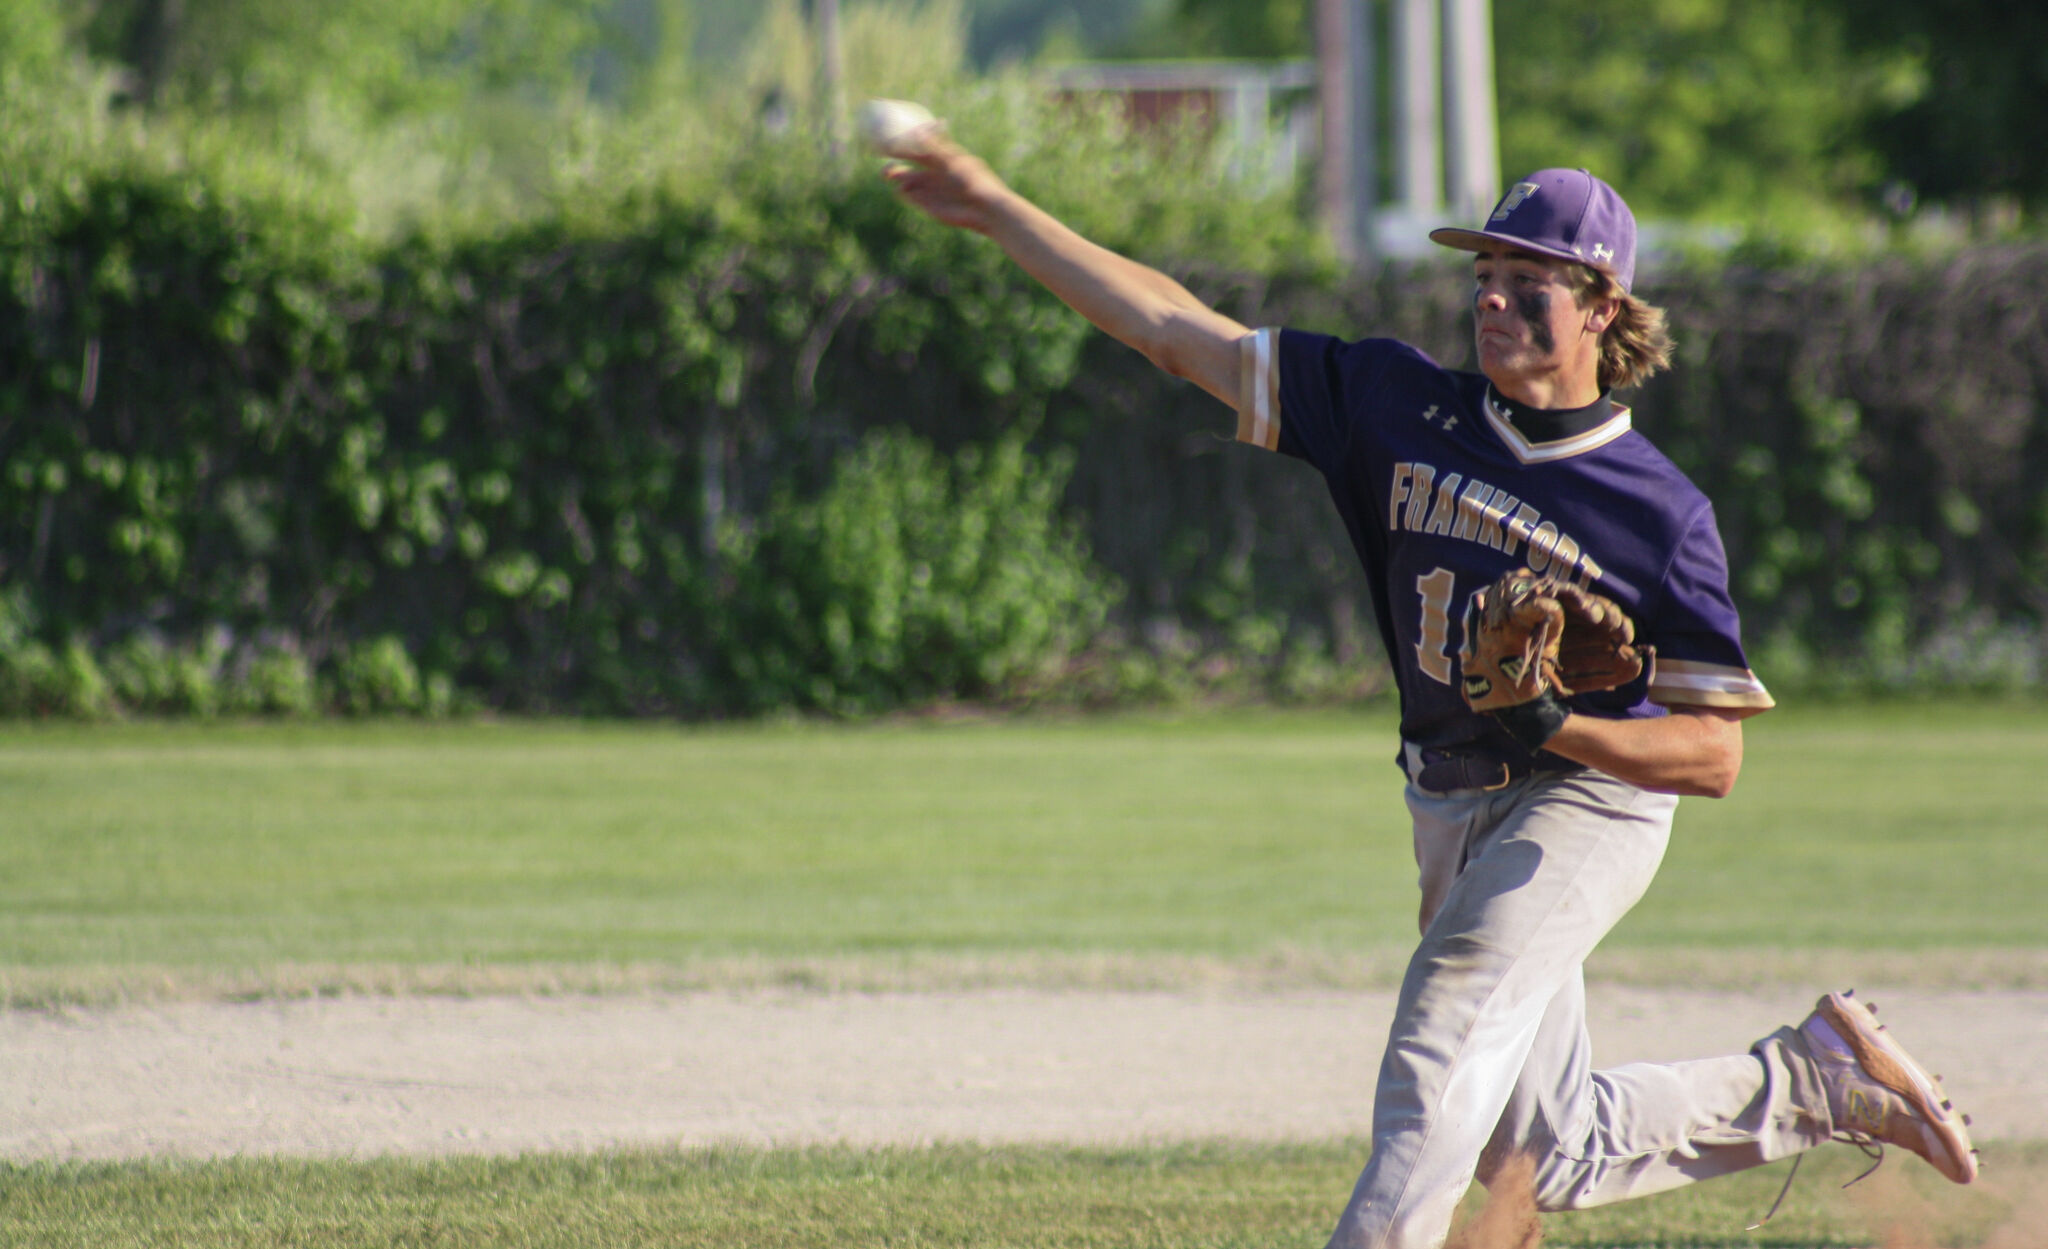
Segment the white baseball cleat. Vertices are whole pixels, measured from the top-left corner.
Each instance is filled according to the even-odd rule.
[[[1968,1184],[1978,1176],[1978,1160],[1967,1131],[1968,1117],[1957,1112],[1943,1093],[1938,1076],[1932,1076],[1897,1043],[1875,1017],[1875,1009],[1855,998],[1853,991],[1825,994],[1800,1028],[1822,1077],[1835,1133],[1852,1143],[1867,1146],[1898,1145],[1920,1155],[1955,1184]]]

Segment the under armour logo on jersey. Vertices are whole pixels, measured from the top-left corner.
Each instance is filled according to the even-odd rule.
[[[1504,196],[1494,211],[1489,220],[1495,222],[1505,220],[1511,212],[1540,190],[1539,183],[1523,182],[1514,185]]]
[[[1440,405],[1432,404],[1421,414],[1423,421],[1434,423],[1440,410]],[[1445,415],[1443,419],[1442,428],[1447,432],[1456,426],[1458,417],[1454,413]]]
[[[1592,248],[1592,257],[1596,262],[1605,261],[1613,261],[1614,253],[1612,249],[1602,244],[1595,243]]]

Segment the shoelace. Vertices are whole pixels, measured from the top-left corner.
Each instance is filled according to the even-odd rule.
[[[1876,1172],[1884,1161],[1885,1149],[1883,1144],[1860,1132],[1836,1132],[1832,1138],[1836,1142],[1854,1145],[1868,1158],[1873,1159],[1872,1165],[1842,1186],[1846,1190]],[[1755,1223],[1746,1227],[1744,1231],[1755,1231],[1767,1224],[1778,1212],[1791,1187],[1805,1155],[1803,1152],[1794,1156],[1794,1162],[1778,1195],[1765,1215]]]

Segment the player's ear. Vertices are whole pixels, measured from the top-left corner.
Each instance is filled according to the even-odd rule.
[[[1586,331],[1597,336],[1603,333],[1620,317],[1626,296],[1617,283],[1609,276],[1588,266],[1577,266],[1570,283],[1577,306],[1586,317]]]
[[[1582,305],[1587,314],[1587,328],[1590,333],[1599,335],[1612,325],[1619,316],[1623,301],[1617,298],[1607,297],[1593,299]]]

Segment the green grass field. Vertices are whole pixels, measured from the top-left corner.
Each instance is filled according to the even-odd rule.
[[[1211,964],[1343,982],[1389,975],[1412,931],[1413,874],[1385,710],[868,725],[317,724],[14,726],[0,729],[0,987],[14,1006],[156,995],[373,989],[593,988],[824,976],[930,982],[1190,977]],[[0,1164],[0,1246],[520,1245],[525,1246],[1227,1246],[1320,1244],[1360,1162],[1360,1146],[1321,1144],[1080,1151],[1041,1149],[812,1150],[409,1161],[240,1160],[112,1165]],[[1782,710],[1750,724],[1745,779],[1731,800],[1687,802],[1660,882],[1602,953],[1611,974],[1689,979],[1802,974],[1801,959],[1951,980],[1962,967],[1992,983],[2048,985],[2048,855],[2039,846],[2038,773],[2048,754],[2048,711],[2030,706],[1897,705]],[[1553,1245],[2048,1244],[2048,1232],[1995,1232],[2027,1194],[2048,1190],[2048,1150],[1992,1149],[1990,1184],[1959,1195],[1909,1158],[1844,1194],[1853,1153],[1816,1154],[1776,1222],[1755,1236],[1740,1230],[1770,1205],[1783,1168],[1545,1224]]]
[[[1046,969],[1086,959],[1292,961],[1340,979],[1393,968],[1413,934],[1413,872],[1387,714],[1241,712],[1182,718],[719,728],[561,724],[14,727],[0,734],[0,960],[11,994],[86,992],[146,968],[150,985],[218,985],[225,974],[295,984],[291,967],[421,978],[551,976],[596,985],[606,968],[950,960]],[[1604,948],[1602,967],[1636,972],[1781,964],[1786,950],[1952,965],[1951,953],[2032,984],[2048,979],[2048,855],[2040,852],[2038,774],[2048,755],[2048,712],[2032,706],[1896,706],[1780,711],[1751,723],[1744,780],[1730,800],[1687,802],[1659,884]]]
[[[1191,1249],[1319,1249],[1364,1156],[1362,1145],[1191,1144],[1138,1150],[947,1147],[867,1151],[844,1149],[334,1162],[244,1159],[204,1164],[0,1165],[0,1246],[45,1249],[122,1249],[517,1245],[525,1249],[626,1249],[679,1246],[707,1249]],[[1850,1150],[1813,1155],[1778,1215],[1758,1234],[1743,1231],[1767,1210],[1783,1181],[1785,1164],[1645,1200],[1544,1219],[1544,1238],[1551,1246],[1921,1246],[1983,1243],[2025,1249],[2043,1244],[2042,1206],[2026,1196],[2048,1182],[2048,1149],[1994,1150],[2004,1187],[1965,1192],[1896,1159],[1854,1189],[1841,1188],[1859,1169]]]

